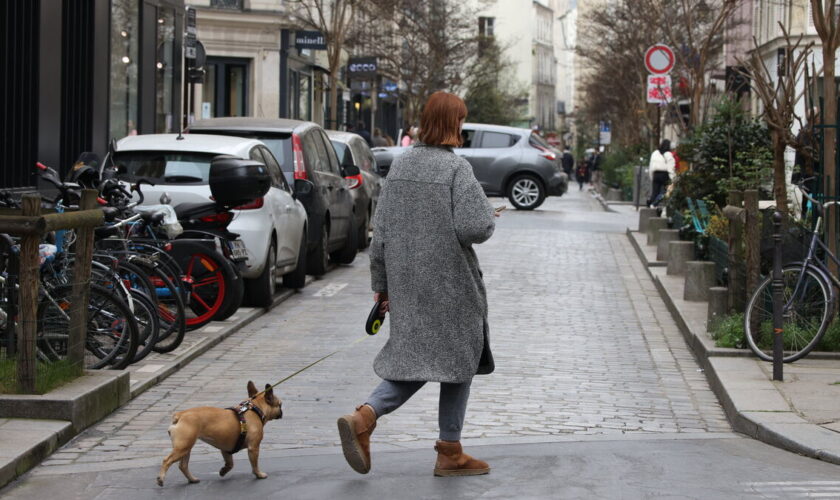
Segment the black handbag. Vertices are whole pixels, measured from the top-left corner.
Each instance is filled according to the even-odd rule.
[[[382,300],[378,300],[374,305],[368,317],[365,328],[367,333],[370,335],[375,335],[381,328],[385,318],[385,313],[381,313]]]

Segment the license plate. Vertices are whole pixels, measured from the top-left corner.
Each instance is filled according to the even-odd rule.
[[[244,242],[240,240],[235,240],[231,242],[230,241],[231,255],[234,260],[243,260],[247,259],[248,255],[245,246]]]

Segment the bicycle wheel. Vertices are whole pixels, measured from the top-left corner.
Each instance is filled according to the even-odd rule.
[[[801,266],[790,266],[783,269],[783,278],[784,288],[782,293],[784,302],[783,321],[784,362],[792,362],[804,357],[821,339],[833,315],[833,307],[831,291],[820,272],[809,266],[803,276]],[[773,324],[773,294],[772,277],[767,277],[758,287],[748,302],[745,317],[745,327],[746,341],[751,350],[760,358],[766,361],[772,361],[774,333]]]
[[[182,343],[186,330],[186,321],[185,306],[178,289],[161,269],[152,261],[136,259],[131,262],[145,273],[154,287],[160,328],[158,336],[153,351],[160,353],[172,352]]]
[[[139,290],[131,289],[130,293],[132,296],[134,304],[134,313],[138,326],[138,347],[133,360],[130,362],[135,363],[141,360],[150,354],[157,341],[160,330],[160,321],[158,315],[157,306],[149,296]]]
[[[88,369],[97,369],[109,366],[116,369],[123,369],[132,361],[137,349],[138,325],[132,313],[124,301],[108,290],[94,284],[90,285],[87,312],[84,365]],[[38,333],[37,343],[42,359],[54,360],[66,358],[69,344],[69,312],[72,306],[72,286],[59,286],[47,292],[39,304],[38,313]]]

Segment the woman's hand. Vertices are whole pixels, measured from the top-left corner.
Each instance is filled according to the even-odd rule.
[[[388,293],[382,293],[378,292],[374,294],[374,301],[377,302],[383,300],[380,309],[380,313],[384,314],[390,311]]]

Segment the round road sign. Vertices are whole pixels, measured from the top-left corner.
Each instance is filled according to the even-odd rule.
[[[671,48],[663,44],[657,44],[647,49],[645,56],[645,65],[650,73],[659,75],[669,73],[675,65],[675,57]]]

